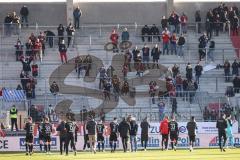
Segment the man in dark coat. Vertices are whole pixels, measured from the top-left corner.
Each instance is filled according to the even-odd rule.
[[[118,129],[120,134],[121,140],[122,138],[122,143],[124,151],[125,152],[127,152],[128,147],[128,143],[130,134],[131,127],[129,123],[129,121],[128,123],[124,117],[121,123],[120,122]]]
[[[195,67],[195,73],[196,81],[199,85],[199,79],[202,74],[203,68],[200,64],[199,62]]]
[[[145,41],[145,37],[149,37],[148,38],[149,43],[151,39],[149,35],[150,35],[150,29],[146,24],[142,29],[141,33],[142,37],[142,41],[144,42]]]
[[[74,9],[73,13],[74,21],[74,28],[79,29],[80,19],[81,15],[82,17],[82,12],[79,7],[78,5],[78,7]]]
[[[24,20],[26,25],[28,28],[28,19],[29,11],[27,6],[25,4],[21,9],[20,11],[22,23],[22,26],[24,26]]]
[[[138,129],[138,124],[136,122],[135,117],[132,117],[130,121],[130,127],[131,125],[130,133],[130,137],[131,149],[132,153],[134,150],[136,153],[137,149],[137,135],[136,137]]]
[[[147,117],[144,119],[143,120],[140,125],[141,129],[141,144],[143,148],[144,146],[144,150],[145,152],[147,147],[148,141],[148,133],[150,126],[149,122],[147,121]]]

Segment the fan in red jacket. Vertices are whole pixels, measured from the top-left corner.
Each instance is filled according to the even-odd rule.
[[[166,116],[162,122],[160,124],[160,132],[162,135],[162,151],[163,149],[163,145],[165,145],[165,150],[169,149],[168,148],[169,131],[169,123],[168,116]]]
[[[114,54],[116,52],[118,52],[118,40],[119,36],[115,29],[114,29],[111,34],[110,39],[113,45],[113,50]]]

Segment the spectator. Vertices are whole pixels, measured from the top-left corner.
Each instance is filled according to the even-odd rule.
[[[126,50],[124,57],[124,65],[125,63],[128,67],[129,72],[131,72],[131,63],[132,55],[129,50]]]
[[[50,87],[50,91],[55,97],[57,95],[59,91],[59,87],[57,83],[54,81],[53,82]]]
[[[229,82],[230,80],[230,68],[231,66],[228,60],[226,58],[224,65],[224,72],[225,78],[225,82]]]
[[[25,5],[21,8],[20,13],[22,22],[22,26],[23,28],[25,22],[26,26],[27,28],[28,26],[28,19],[29,11],[27,6]]]
[[[129,92],[129,85],[127,81],[124,81],[122,87],[121,91],[123,95],[127,95]]]
[[[170,46],[171,54],[172,56],[174,52],[176,56],[177,54],[177,46],[176,48],[177,41],[177,37],[176,33],[173,33],[171,37],[170,38]]]
[[[234,93],[239,93],[240,85],[240,80],[239,76],[235,76],[232,83],[233,83]]]
[[[167,56],[169,53],[169,46],[170,34],[168,30],[167,29],[166,27],[162,33],[163,47],[163,54],[164,56],[166,49],[167,51]]]
[[[26,74],[30,74],[28,73],[31,72],[31,66],[30,65],[33,59],[32,57],[28,58],[25,58],[23,57],[19,60],[22,62],[22,66],[23,70]]]
[[[144,68],[146,68],[146,63],[149,70],[150,69],[149,64],[150,48],[149,50],[149,48],[145,43],[144,46],[142,49],[143,58]]]
[[[209,58],[213,63],[214,59],[214,55],[215,47],[215,43],[212,39],[212,41],[210,41],[209,49],[208,52],[208,56]]]
[[[177,44],[177,53],[179,58],[184,56],[184,51],[183,50],[185,42],[185,38],[184,37],[182,33],[178,39]]]
[[[10,14],[11,13],[8,13],[4,20],[5,34],[7,36],[11,36],[12,32],[11,27],[13,19],[12,18]]]
[[[62,63],[64,63],[64,59],[66,64],[67,62],[67,48],[63,39],[60,45],[59,43],[59,50],[60,56]]]
[[[232,75],[238,76],[239,75],[239,71],[238,68],[240,67],[239,64],[236,59],[235,59],[233,63],[232,64]]]
[[[53,48],[54,42],[55,33],[52,32],[52,31],[46,30],[48,31],[44,31],[44,33],[46,36],[46,42],[48,42],[50,48]]]
[[[14,104],[10,110],[11,125],[11,131],[13,131],[13,127],[15,126],[16,131],[18,131],[18,127],[17,122],[18,111],[15,105]]]
[[[177,97],[182,96],[183,85],[183,81],[181,75],[182,74],[178,74],[176,77],[176,95]]]
[[[122,73],[123,73],[124,80],[127,80],[128,67],[127,64],[124,64],[122,69]]]
[[[199,79],[202,74],[203,69],[202,64],[201,66],[199,61],[198,63],[195,67],[195,73],[196,83],[199,84]]]
[[[163,30],[166,28],[168,28],[168,18],[167,20],[165,16],[163,16],[161,20],[162,31]]]
[[[45,42],[46,38],[44,32],[40,32],[39,36],[38,37],[39,40],[42,46],[42,55],[45,55]]]
[[[99,80],[99,89],[103,88],[102,87],[103,84],[104,86],[104,81],[106,78],[107,77],[106,70],[104,67],[101,67],[99,70],[100,75]]]
[[[177,101],[176,97],[173,97],[172,100],[172,115],[177,114],[178,114],[177,111]]]
[[[152,104],[155,104],[155,96],[157,89],[157,83],[155,81],[151,81],[149,84],[149,93],[151,98]]]
[[[231,26],[232,28],[231,27],[232,33],[233,36],[238,36],[238,32],[239,22],[239,18],[235,15],[232,22]]]
[[[162,121],[165,115],[164,111],[165,113],[165,103],[162,101],[160,101],[158,105],[159,111],[159,121]]]
[[[40,41],[41,40],[37,38],[36,42],[34,44],[35,60],[36,58],[37,60],[37,56],[40,60],[41,63],[43,59],[42,44]]]
[[[215,28],[216,36],[219,36],[219,32],[221,27],[221,20],[219,14],[217,14],[214,18],[214,26]]]
[[[110,96],[111,86],[110,81],[106,80],[105,79],[104,84],[103,89],[104,87],[103,91],[104,89],[103,93],[104,91],[104,97],[106,101],[107,98],[107,96],[110,101]]]
[[[122,43],[124,41],[129,41],[129,36],[130,38],[129,31],[128,33],[127,28],[124,28],[124,32],[123,30],[121,37],[122,39]]]
[[[149,43],[151,39],[150,36],[150,28],[146,25],[142,28],[141,33],[142,37],[142,41],[145,42],[145,37],[148,38]]]
[[[20,20],[20,17],[16,15],[16,12],[14,11],[11,16],[12,16],[12,24],[14,29],[14,33],[15,35],[19,35]]]
[[[154,23],[150,30],[150,35],[153,35],[150,37],[151,39],[152,42],[154,38],[157,37],[159,42],[160,42],[160,34],[159,30],[155,24]]]
[[[110,37],[110,39],[113,45],[113,53],[117,53],[116,52],[118,53],[118,38],[119,38],[118,34],[115,29],[114,29],[111,34]]]
[[[69,49],[69,46],[74,35],[75,30],[71,23],[70,23],[66,29],[68,40],[68,45],[67,45]]]
[[[160,48],[159,47],[157,43],[152,50],[151,53],[151,54],[153,61],[152,69],[154,69],[155,65],[156,63],[157,65],[157,69],[159,69],[159,64],[158,63],[161,52]]]
[[[136,45],[132,52],[132,54],[134,62],[134,67],[136,70],[138,61],[138,56],[140,56],[140,51]]]
[[[57,28],[59,40],[58,43],[59,45],[62,41],[63,39],[64,41],[64,32],[65,30],[62,24],[59,24],[58,28]]]
[[[20,40],[18,38],[16,45],[15,44],[16,52],[15,50],[16,57],[16,61],[19,61],[21,56],[23,55],[23,46]]]
[[[176,64],[174,64],[174,66],[172,68],[173,78],[176,78],[177,74],[179,74],[180,73],[179,68],[180,67]]]
[[[186,67],[186,77],[188,81],[191,81],[192,79],[192,67],[190,63],[188,63]]]
[[[25,51],[26,56],[33,56],[33,47],[34,47],[32,42],[31,39],[28,39],[28,42],[25,44],[26,48],[26,53]]]
[[[174,16],[176,16],[174,11],[173,11],[168,19],[169,27],[169,29],[171,33],[176,32],[176,27],[175,29],[176,26],[175,21],[176,17]]]
[[[211,40],[212,37],[213,27],[212,24],[213,26],[212,21],[211,23],[209,19],[206,19],[206,23],[205,26],[207,34],[207,35]]]
[[[186,34],[187,32],[187,26],[188,18],[185,14],[184,11],[182,15],[180,18],[181,27],[182,31],[181,33]]]
[[[80,19],[81,15],[82,17],[82,12],[79,7],[78,5],[77,8],[75,8],[73,12],[74,22],[74,28],[79,29]]]
[[[89,76],[90,69],[92,68],[92,64],[93,62],[92,57],[88,54],[83,61],[83,62],[85,65],[85,67],[86,71],[85,76]],[[111,66],[108,68],[111,68],[111,72],[115,71],[113,70],[115,69]]]

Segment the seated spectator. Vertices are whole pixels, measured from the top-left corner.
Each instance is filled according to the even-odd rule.
[[[115,29],[114,29],[111,34],[110,37],[110,39],[113,45],[113,53],[119,52],[118,51],[118,40],[119,36]]]
[[[142,37],[142,41],[145,42],[145,38],[148,38],[149,43],[151,39],[150,36],[150,28],[146,25],[142,28],[141,33]]]
[[[23,55],[23,46],[20,40],[21,39],[18,39],[16,45],[15,44],[16,52],[15,53],[16,57],[16,61],[19,61],[21,56]]]
[[[154,38],[157,37],[159,42],[160,42],[161,38],[160,40],[160,34],[159,30],[155,24],[154,23],[150,30],[150,35],[151,35],[153,36],[149,38],[152,38],[149,40],[153,41]]]
[[[50,87],[50,91],[55,97],[57,95],[59,91],[59,87],[57,83],[54,81],[53,82]]]

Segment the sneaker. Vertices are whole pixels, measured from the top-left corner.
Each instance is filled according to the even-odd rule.
[[[176,146],[174,146],[174,151],[176,151]]]
[[[74,156],[76,156],[77,152],[75,150],[74,152]]]
[[[28,154],[28,152],[26,152],[26,157]]]

